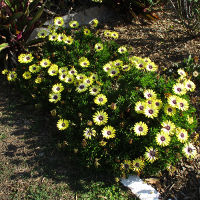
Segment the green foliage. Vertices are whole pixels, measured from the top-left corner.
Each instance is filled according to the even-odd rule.
[[[78,22],[74,21],[69,23],[71,28],[62,27],[63,19],[57,16],[54,21],[54,30],[38,33],[44,40],[43,46],[34,52],[20,54],[18,58],[19,64],[15,71],[3,71],[9,81],[18,83],[22,90],[31,96],[36,104],[43,104],[57,120],[57,127],[61,131],[60,136],[65,143],[66,150],[73,152],[82,158],[81,164],[101,170],[107,170],[119,177],[131,173],[152,174],[176,164],[184,155],[188,158],[193,158],[197,153],[190,137],[197,126],[197,121],[195,115],[195,109],[190,104],[189,94],[194,91],[195,85],[184,72],[178,71],[180,78],[163,76],[159,73],[157,65],[148,58],[142,58],[129,55],[127,46],[120,46],[113,40],[118,37],[118,32],[104,31],[105,38],[101,39],[94,30],[98,22],[95,18],[91,23],[91,27],[78,27]]]
[[[1,44],[0,45],[0,52],[4,49],[8,47],[9,46],[8,43],[3,43]]]
[[[91,200],[95,199],[100,200],[106,199],[113,200],[125,200],[129,199],[136,200],[136,198],[130,197],[128,197],[126,193],[118,187],[115,185],[110,186],[106,186],[104,183],[100,182],[96,182],[96,183],[91,184],[88,192],[84,194],[83,194],[77,199],[83,200],[88,199],[86,200]]]
[[[0,4],[0,43],[8,44],[6,49],[2,52],[0,52],[0,57],[6,66],[13,65],[17,64],[15,60],[16,56],[16,52],[20,49],[24,49],[24,51],[27,47],[27,44],[25,43],[29,37],[39,20],[43,12],[44,6],[44,4],[39,3],[41,2],[40,0],[32,1],[24,0],[20,1],[16,0],[3,0]]]
[[[166,69],[164,73],[169,76],[172,76],[177,77],[176,73],[175,73],[178,69],[182,69],[186,71],[187,72],[189,77],[191,77],[192,80],[195,80],[198,84],[198,82],[200,78],[200,70],[199,57],[197,56],[192,57],[190,54],[187,59],[186,57],[181,63],[175,63],[173,67],[174,68]]]

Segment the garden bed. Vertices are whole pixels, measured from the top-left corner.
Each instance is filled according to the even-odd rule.
[[[153,23],[147,22],[132,22],[131,24],[127,24],[122,20],[113,21],[109,24],[102,26],[102,30],[107,29],[112,29],[119,32],[120,36],[118,40],[119,44],[130,44],[133,48],[132,53],[137,56],[141,56],[148,57],[161,67],[161,71],[166,68],[172,68],[174,62],[179,62],[186,58],[191,54],[193,56],[200,56],[200,48],[199,37],[192,37],[186,34],[182,26],[171,22],[170,18],[175,19],[175,16],[168,10],[159,8],[158,13],[160,20]],[[165,172],[158,178],[149,181],[155,186],[161,194],[163,199],[170,197],[180,199],[199,199],[199,156],[195,160],[190,162],[185,160],[177,165],[177,169],[172,176]],[[38,148],[37,143],[33,142],[37,146],[27,144],[27,138],[23,141],[20,140],[20,134],[14,133],[15,137],[10,136],[13,130],[9,129],[8,138],[1,141],[2,147],[2,159],[4,163],[14,163],[15,166],[22,166],[17,160],[22,160],[24,152],[30,152],[34,149],[32,156],[34,157],[35,149],[39,149],[36,157],[41,156],[41,157],[46,155],[40,152],[40,147]],[[22,178],[18,179],[16,177],[12,177],[15,181],[18,180],[16,185],[12,183],[12,181],[5,182],[4,186],[4,191],[8,191],[8,189],[12,184],[12,189],[15,190],[17,195],[21,182],[23,184],[28,181],[22,181],[26,173],[30,166],[34,168],[34,164],[31,163],[24,168],[23,166]],[[47,118],[46,126],[41,132],[46,138],[48,135],[47,131],[48,124],[48,120]],[[10,154],[17,154],[17,149],[21,149],[23,146],[23,151],[18,154],[22,156],[19,158],[14,157]],[[7,100],[5,99],[3,94],[1,97],[2,113],[6,116],[3,110],[5,105],[2,103]],[[24,121],[22,125],[21,121],[19,124],[25,128],[29,126],[29,122]],[[41,181],[44,177],[42,171],[38,176]],[[194,94],[193,98],[199,98],[199,93],[198,89],[196,94]],[[12,126],[19,122],[15,117],[12,123]],[[192,103],[198,108],[199,106],[198,100]],[[65,170],[65,166],[61,166],[60,171]],[[26,179],[31,180],[28,174]],[[20,169],[18,169],[18,174],[21,174]],[[16,143],[17,138],[20,142]],[[2,121],[2,125],[6,121]],[[38,173],[38,169],[36,169],[36,173]],[[4,172],[6,167],[3,167]],[[4,196],[5,200],[8,197]]]

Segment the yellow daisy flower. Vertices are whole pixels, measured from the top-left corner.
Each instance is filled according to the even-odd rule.
[[[176,108],[177,106],[177,104],[179,97],[175,95],[170,95],[167,99],[168,103],[171,107]]]
[[[49,96],[49,102],[54,103],[56,103],[61,100],[61,93],[50,93]]]
[[[114,67],[119,67],[123,66],[123,61],[122,61],[118,59],[112,62],[112,63]]]
[[[189,103],[187,102],[188,101],[182,98],[179,98],[177,102],[177,108],[180,110],[184,111],[188,110],[189,106]]]
[[[103,125],[107,123],[108,119],[108,114],[106,112],[102,111],[97,111],[93,116],[93,120],[95,124],[101,126],[99,125]]]
[[[87,84],[87,86],[88,86],[92,85],[93,81],[93,79],[89,77],[87,77],[83,79],[83,83]]]
[[[144,110],[144,115],[149,118],[153,118],[152,119],[158,116],[159,110],[154,106],[149,105],[145,107]]]
[[[134,128],[133,128],[136,135],[138,136],[142,136],[147,135],[148,131],[148,127],[147,124],[141,121],[136,123],[135,122]]]
[[[147,57],[143,58],[143,61],[147,64],[148,64],[152,63],[151,59]]]
[[[40,66],[44,68],[46,68],[50,66],[51,65],[51,61],[48,59],[42,59],[40,62]]]
[[[134,62],[133,64],[137,69],[141,70],[145,69],[146,63],[141,59],[139,60]]]
[[[61,83],[53,85],[52,90],[54,93],[61,93],[64,89],[63,85],[61,84],[63,83]]]
[[[64,81],[65,83],[72,84],[74,81],[74,76],[73,75],[69,75],[69,74],[65,76]]]
[[[146,106],[146,103],[144,102],[138,101],[135,105],[135,111],[138,113],[144,113],[144,110]]]
[[[115,138],[116,135],[115,134],[116,130],[111,126],[105,126],[101,132],[102,132],[103,137],[107,139],[114,138]]]
[[[49,40],[52,41],[56,41],[58,37],[58,34],[54,32],[53,33],[49,35]]]
[[[77,86],[76,90],[79,94],[80,93],[84,92],[88,89],[87,84],[83,83],[81,83]]]
[[[124,65],[120,68],[122,68],[122,71],[128,71],[132,68],[131,67],[130,65]]]
[[[91,31],[89,29],[85,28],[83,32],[84,32],[84,36],[85,34],[86,36],[91,34]]]
[[[66,73],[68,73],[68,68],[66,67],[60,67],[59,70],[59,74]]]
[[[89,23],[92,28],[98,27],[97,26],[99,22],[96,18],[92,20],[89,22]]]
[[[101,106],[107,103],[107,99],[105,95],[104,94],[101,94],[97,95],[94,99],[94,101],[96,104]]]
[[[55,17],[54,21],[54,25],[59,26],[63,26],[64,22],[63,18],[61,17]]]
[[[108,143],[107,142],[102,140],[102,141],[99,142],[100,146],[104,146]]]
[[[195,83],[190,80],[185,80],[183,84],[184,84],[187,91],[189,91],[193,92],[195,90],[196,86],[197,85],[193,84]]]
[[[83,82],[84,79],[88,77],[84,74],[77,74],[76,77],[77,80]]]
[[[103,68],[105,72],[108,72],[112,67],[113,66],[109,63],[108,63],[104,65]]]
[[[183,148],[182,151],[185,156],[190,159],[194,158],[195,156],[196,158],[197,152],[197,151],[193,144],[189,143],[186,143]]]
[[[86,128],[84,131],[84,132],[83,136],[87,139],[91,139],[93,135],[94,138],[96,135],[96,131],[92,128]]]
[[[176,127],[174,123],[169,120],[167,120],[161,123],[162,129],[160,130],[167,134],[172,135],[173,135],[173,131],[174,132]]]
[[[111,31],[107,30],[104,31],[104,36],[107,37],[111,37]]]
[[[54,76],[58,74],[58,65],[54,64],[51,64],[51,65],[48,70],[48,74],[51,76]]]
[[[73,76],[77,75],[77,71],[73,66],[68,72],[69,75],[75,75]]]
[[[134,64],[141,61],[142,60],[146,65],[146,62],[141,58],[136,56],[133,56],[129,57],[129,61],[132,63],[130,64]]]
[[[7,69],[3,69],[5,70],[2,70],[2,74],[4,75],[8,74],[9,71]]]
[[[77,28],[79,25],[80,24],[76,21],[70,21],[69,24],[70,27],[73,28]]]
[[[15,71],[11,71],[9,72],[8,72],[7,76],[7,80],[10,81],[15,81],[17,77],[17,73]]]
[[[89,60],[85,57],[81,57],[79,60],[79,65],[83,67],[88,67],[90,64]]]
[[[162,131],[156,135],[156,143],[160,146],[165,147],[163,146],[168,146],[170,142],[171,139],[169,135],[166,133]]]
[[[132,168],[132,162],[129,160],[124,160],[124,162],[120,164],[120,170],[123,171],[129,172]]]
[[[67,45],[71,45],[73,43],[74,39],[70,36],[66,36],[66,39],[65,37],[64,41]]]
[[[180,143],[185,143],[188,139],[188,133],[185,129],[177,128],[176,130],[176,134],[178,141],[182,142]]]
[[[124,46],[120,46],[122,47],[119,47],[117,51],[121,54],[123,54],[127,52],[127,48]]]
[[[163,104],[162,105],[162,100],[158,99],[153,99],[153,101],[152,105],[156,107],[157,109],[161,109],[161,108]]]
[[[59,33],[57,36],[57,40],[58,42],[62,42],[66,40],[67,36],[63,33]]]
[[[183,77],[186,77],[187,75],[187,74],[184,70],[180,68],[180,69],[177,70],[178,74]]]
[[[138,158],[132,161],[132,167],[133,171],[138,172],[139,172],[143,169],[145,164],[144,165],[144,160],[142,158]]]
[[[41,77],[37,77],[35,80],[35,83],[38,84],[42,82],[42,78]]]
[[[145,101],[146,105],[154,106],[153,105],[153,100],[155,99],[152,98],[147,99]]]
[[[152,163],[156,160],[158,159],[158,150],[153,148],[154,147],[150,147],[146,148],[146,151],[144,155],[145,159],[149,162]]]
[[[20,54],[18,57],[18,61],[21,63],[28,63],[32,62],[33,58],[32,54],[30,53],[28,54]]]
[[[145,66],[145,69],[148,71],[153,72],[158,71],[158,67],[155,63],[151,62],[149,64],[148,62]]]
[[[164,111],[166,115],[167,114],[169,116],[173,116],[176,112],[176,108],[173,107],[168,104],[167,103],[164,107]]]
[[[40,30],[37,35],[39,38],[45,38],[48,34],[48,32],[44,29],[42,30]]]
[[[111,32],[110,36],[114,39],[118,39],[119,35],[118,33],[114,31],[115,32]]]
[[[103,50],[103,44],[102,43],[99,43],[95,44],[95,50],[98,52],[102,50]]]
[[[151,89],[148,89],[144,91],[144,96],[146,99],[155,98],[156,99],[157,98],[157,94]]]
[[[59,78],[61,81],[65,81],[65,80],[68,75],[68,73],[66,72],[61,73],[59,74]]]
[[[188,114],[187,119],[188,123],[191,124],[194,122],[194,118],[189,116]]]
[[[174,93],[178,95],[182,95],[186,94],[187,91],[184,85],[185,84],[179,83],[175,83],[177,84],[173,85],[173,89]]]
[[[91,77],[93,81],[97,81],[98,79],[98,75],[96,73],[92,73],[90,76],[90,79]]]
[[[89,91],[91,95],[96,96],[101,90],[101,89],[98,85],[94,85],[90,87]]]
[[[59,130],[63,130],[67,129],[69,125],[69,121],[65,119],[59,119],[57,123],[57,127]]]
[[[113,67],[108,71],[108,75],[111,77],[114,77],[118,75],[120,71],[119,70],[118,68]]]
[[[32,73],[36,73],[40,71],[40,66],[39,66],[35,64],[29,66],[29,71]]]
[[[22,76],[23,76],[23,78],[27,80],[31,78],[31,73],[29,71],[25,71],[27,72],[24,72]]]

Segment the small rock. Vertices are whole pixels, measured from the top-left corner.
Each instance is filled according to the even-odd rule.
[[[140,177],[135,175],[133,176],[129,176],[128,179],[122,179],[121,182],[123,185],[131,189],[132,192],[136,195],[142,200],[158,200],[160,194],[150,185],[146,184],[143,180],[139,178]]]
[[[80,25],[88,25],[91,20],[95,18],[96,18],[100,21],[98,22],[106,22],[113,18],[117,16],[115,12],[111,9],[104,6],[99,6],[101,7],[93,7],[73,14],[69,14],[62,16],[64,20],[64,25],[68,27],[70,25],[68,25],[70,21],[74,20],[78,21]],[[34,39],[37,38],[37,35],[39,31],[45,29],[47,30],[47,28],[35,28],[28,40],[29,41]],[[48,25],[47,26],[54,23],[54,19],[52,19],[45,22],[44,25]]]

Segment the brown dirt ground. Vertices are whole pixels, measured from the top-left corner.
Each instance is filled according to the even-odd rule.
[[[0,199],[6,200],[11,193],[22,191],[27,189],[27,185],[31,182],[36,184],[45,182],[45,178],[41,175],[44,173],[44,168],[39,169],[35,169],[34,161],[39,166],[46,159],[51,163],[55,153],[52,149],[52,158],[46,158],[45,157],[45,151],[39,141],[44,144],[47,139],[48,133],[52,131],[53,127],[48,127],[48,118],[43,116],[44,113],[36,114],[37,122],[41,120],[44,125],[40,133],[32,134],[30,138],[26,133],[32,132],[36,132],[36,129],[32,128],[35,121],[30,116],[34,110],[29,104],[22,108],[28,111],[27,119],[21,116],[20,112],[11,115],[14,109],[13,104],[9,101],[16,101],[3,86],[0,89],[0,128],[1,132],[0,147],[0,171],[6,169],[8,174],[15,174],[15,176],[11,176],[9,180],[0,174]],[[115,19],[111,22],[104,25],[101,29],[111,29],[119,32],[120,36],[118,42],[123,45],[127,44],[133,47],[132,53],[137,56],[149,57],[162,68],[168,67],[173,67],[173,63],[182,61],[190,55],[195,56],[200,56],[200,38],[188,35],[183,27],[179,24],[171,21],[177,20],[177,16],[167,8],[159,7],[156,12],[160,19],[153,23],[146,21],[140,20],[129,23],[122,19]],[[158,178],[154,178],[150,181],[158,190],[161,194],[161,199],[165,200],[169,198],[181,200],[196,200],[200,199],[200,155],[195,160],[191,161],[185,160],[179,163],[174,173],[165,172]],[[57,173],[66,174],[70,171],[70,166],[66,166],[64,170],[62,164]],[[79,176],[78,170],[71,170],[75,172],[71,176]],[[64,179],[59,180],[59,182],[71,180],[69,177]],[[74,199],[74,194],[68,194],[72,199]],[[7,168],[10,164],[12,165],[11,169]],[[199,107],[199,102],[195,105]],[[198,149],[200,147],[197,140]],[[23,199],[23,193],[20,198]]]

